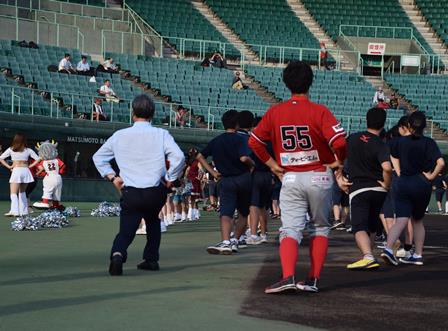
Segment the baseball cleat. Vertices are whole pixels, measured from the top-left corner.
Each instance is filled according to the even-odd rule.
[[[318,280],[317,278],[313,278],[311,279],[307,279],[307,280],[302,282],[298,282],[296,285],[297,289],[301,290],[302,291],[316,293],[319,291],[317,285]]]
[[[296,291],[297,289],[294,278],[294,276],[290,276],[290,277],[282,279],[279,281],[265,288],[265,293],[268,294],[278,293],[288,291]]]

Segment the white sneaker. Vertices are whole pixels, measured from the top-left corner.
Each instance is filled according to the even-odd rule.
[[[146,225],[143,225],[143,226],[139,228],[136,232],[136,235],[145,235],[147,234],[146,229]]]
[[[252,236],[248,236],[246,240],[245,240],[248,246],[249,245],[258,245],[262,243],[262,238],[259,236],[254,236],[250,235]]]
[[[260,235],[261,241],[261,243],[267,243],[268,241],[268,239],[267,234],[262,234]]]
[[[187,214],[184,212],[182,212],[181,218],[181,222],[182,222],[186,221],[187,217]]]
[[[28,209],[28,214],[33,214],[34,212],[34,211],[30,206]]]
[[[169,214],[167,217],[167,221],[168,225],[170,225],[174,224],[174,216],[173,214]]]
[[[167,232],[167,227],[163,221],[161,221],[161,231],[162,233]]]
[[[48,203],[40,202],[35,202],[33,205],[33,207],[43,209],[49,209],[49,207],[50,207]]]
[[[4,214],[5,217],[13,217],[17,215],[15,215],[10,211]]]
[[[182,217],[180,213],[175,213],[174,218],[174,222],[178,222],[181,221]]]
[[[250,228],[248,228],[245,233],[246,237],[250,237],[251,236],[251,232]]]
[[[405,252],[404,248],[402,248],[398,250],[396,254],[396,257],[400,258],[404,258],[406,255],[406,250]]]

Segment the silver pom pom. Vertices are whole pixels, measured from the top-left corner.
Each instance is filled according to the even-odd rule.
[[[80,217],[81,215],[81,213],[79,209],[80,208],[74,207],[69,206],[68,208],[67,206],[63,212],[63,215],[67,217]]]
[[[16,220],[11,222],[11,227],[13,231],[25,231],[23,230],[36,231],[45,228],[60,228],[68,226],[70,222],[60,211],[56,210],[49,210],[36,217],[32,217],[28,215],[17,218]]]
[[[91,216],[100,217],[108,217],[119,216],[120,214],[121,208],[119,204],[117,203],[103,202],[99,204],[99,206],[91,211]]]

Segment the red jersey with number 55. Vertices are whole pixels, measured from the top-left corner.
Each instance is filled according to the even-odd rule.
[[[252,132],[249,145],[258,157],[265,163],[269,158],[269,154],[265,152],[265,142],[271,140],[277,163],[287,171],[296,172],[303,172],[317,170],[321,170],[324,165],[333,163],[336,159],[335,152],[341,163],[345,157],[345,132],[340,123],[325,106],[313,103],[305,95],[295,96],[288,100],[272,107],[267,111],[258,125]]]

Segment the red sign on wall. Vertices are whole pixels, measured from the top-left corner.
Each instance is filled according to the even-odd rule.
[[[386,44],[384,43],[369,43],[368,46],[368,50],[367,54],[370,55],[383,55],[385,54]]]

